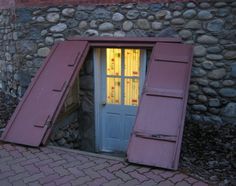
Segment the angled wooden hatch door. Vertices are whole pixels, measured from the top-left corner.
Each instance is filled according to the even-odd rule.
[[[43,141],[46,142],[45,135],[51,130],[51,126],[55,121],[57,115],[68,91],[68,87],[70,87],[87,54],[88,50],[88,41],[66,41],[55,45],[44,64],[36,75],[32,82],[8,123],[2,137],[2,140],[10,142],[32,146],[39,146]]]
[[[139,107],[133,131],[128,148],[127,157],[130,162],[154,166],[171,169],[177,169],[178,165],[181,143],[184,124],[185,113],[188,93],[188,88],[191,70],[192,60],[192,46],[190,45],[175,43],[157,43],[153,49],[143,92]]]

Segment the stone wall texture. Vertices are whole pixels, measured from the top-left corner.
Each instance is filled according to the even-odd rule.
[[[230,122],[235,124],[236,114],[236,31],[236,2],[232,0],[224,1],[215,1],[196,2],[186,2],[142,4],[128,3],[107,6],[101,5],[69,5],[38,8],[19,8],[15,11],[9,10],[0,10],[0,89],[4,92],[16,97],[21,97],[36,72],[49,52],[54,43],[65,40],[69,37],[78,36],[98,36],[121,37],[181,37],[185,43],[189,43],[194,44],[194,60],[191,79],[190,94],[188,102],[188,112],[187,117],[190,121],[218,124]]]

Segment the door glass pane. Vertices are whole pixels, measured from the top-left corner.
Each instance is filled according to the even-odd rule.
[[[106,77],[108,78],[106,78],[107,86],[107,103],[110,104],[121,104],[121,78]]]
[[[120,76],[121,74],[121,49],[113,48],[107,48],[106,51],[106,59],[107,63],[106,67],[107,75],[113,75]]]
[[[124,80],[125,85],[125,89],[124,93],[125,91],[124,104],[127,105],[134,106],[138,106],[139,90],[139,79],[137,78],[125,78],[125,82]]]
[[[125,76],[134,76],[138,77],[140,74],[140,50],[138,49],[125,49],[125,66],[124,64],[125,68]]]

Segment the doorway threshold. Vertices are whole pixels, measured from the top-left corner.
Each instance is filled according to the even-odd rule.
[[[119,156],[111,155],[111,153],[104,153],[98,152],[100,153],[92,152],[82,151],[78,149],[69,149],[64,147],[60,147],[51,145],[47,145],[46,147],[40,147],[43,148],[49,148],[61,150],[63,151],[76,153],[78,154],[91,156],[99,158],[114,160],[118,161],[125,162],[126,159],[124,153],[123,156]]]

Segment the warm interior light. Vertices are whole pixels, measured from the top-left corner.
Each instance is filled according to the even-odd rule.
[[[107,92],[106,90],[107,96],[107,104],[122,104],[123,101],[123,105],[138,106],[139,90],[140,65],[140,49],[126,49],[110,48],[106,48],[106,80]],[[124,96],[124,101],[121,100]],[[121,91],[123,87],[124,91]]]

